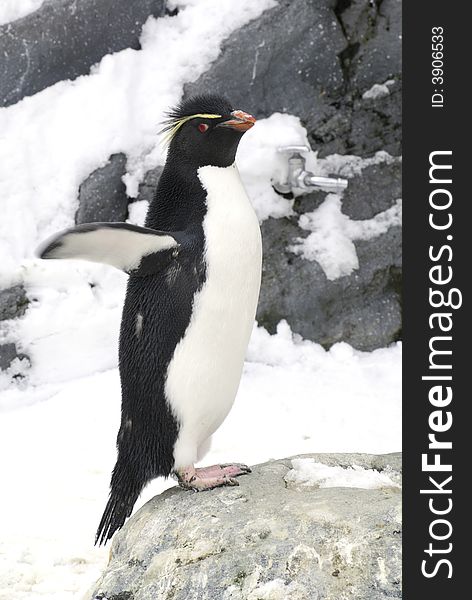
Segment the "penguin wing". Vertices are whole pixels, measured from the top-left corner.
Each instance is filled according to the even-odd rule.
[[[108,264],[129,273],[140,275],[149,275],[159,270],[168,262],[180,245],[176,238],[174,233],[164,232],[120,222],[83,224],[56,234],[43,243],[37,250],[37,255],[43,259],[76,259]]]

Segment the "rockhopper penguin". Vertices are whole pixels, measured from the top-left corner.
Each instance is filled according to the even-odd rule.
[[[246,466],[238,464],[194,468],[207,441],[227,416],[235,399],[242,372],[243,363],[255,315],[260,286],[262,249],[259,223],[241,182],[235,163],[236,151],[241,137],[256,121],[250,114],[234,109],[224,97],[208,95],[188,99],[168,114],[165,129],[169,142],[167,160],[143,227],[120,223],[100,223],[84,224],[57,234],[40,248],[39,255],[45,259],[81,259],[109,264],[128,272],[129,278],[120,331],[119,360],[122,394],[121,424],[117,439],[117,461],[112,473],[110,495],[96,535],[96,543],[106,543],[124,523],[144,486],[154,478],[174,474],[183,488],[203,490],[225,485],[237,485],[235,477],[250,471]]]

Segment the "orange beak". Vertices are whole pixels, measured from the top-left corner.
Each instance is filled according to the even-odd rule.
[[[219,123],[219,127],[220,126],[228,127],[240,131],[244,132],[251,128],[257,120],[253,116],[243,111],[239,110],[235,110],[230,114],[233,118],[223,122]]]

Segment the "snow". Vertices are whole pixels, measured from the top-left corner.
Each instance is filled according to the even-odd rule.
[[[366,469],[355,464],[351,467],[331,466],[318,462],[311,458],[292,459],[292,468],[285,477],[285,482],[299,486],[310,486],[322,488],[339,487],[347,487],[367,489],[379,489],[387,487],[400,487],[399,483],[385,471],[380,472],[373,469]]]
[[[316,174],[323,176],[335,175],[341,177],[351,178],[357,175],[361,175],[363,170],[368,167],[385,163],[386,164],[401,163],[401,157],[392,157],[387,151],[377,151],[373,157],[365,158],[353,155],[342,155],[336,154],[330,155],[322,159],[318,159],[316,165]]]
[[[302,126],[299,119],[292,115],[275,113],[268,118],[257,121],[255,126],[245,135],[241,143],[237,158],[242,179],[258,216],[261,221],[270,217],[279,218],[293,214],[292,208],[293,202],[287,200],[275,192],[272,187],[272,181],[284,181],[288,166],[288,156],[277,149],[285,146],[300,145],[309,146],[306,130]],[[307,169],[316,168],[316,155],[310,152],[307,156]]]
[[[87,76],[59,83],[12,106],[0,109],[0,254],[2,258],[0,288],[23,281],[31,303],[22,319],[2,323],[0,343],[12,342],[32,360],[16,361],[7,372],[0,372],[0,453],[3,457],[0,474],[7,485],[0,501],[0,600],[70,600],[81,597],[107,563],[108,549],[92,547],[94,533],[106,501],[120,413],[120,387],[117,364],[119,324],[127,277],[111,267],[81,262],[42,262],[33,257],[35,247],[48,236],[74,223],[79,185],[93,170],[105,164],[111,154],[123,151],[128,157],[126,181],[128,194],[134,198],[145,173],[165,161],[165,151],[156,136],[164,111],[181,98],[184,83],[195,80],[218,55],[223,41],[233,31],[275,4],[273,0],[240,0],[237,12],[233,2],[217,0],[173,0],[172,5],[181,9],[177,16],[146,21],[139,51],[129,49],[105,57]],[[204,464],[236,460],[253,464],[275,458],[314,452],[388,452],[400,450],[401,344],[363,354],[342,342],[327,350],[292,333],[286,322],[280,322],[275,336],[255,326],[234,410],[215,435]],[[296,116],[278,113],[259,121],[243,138],[237,159],[241,174],[260,219],[292,215],[292,203],[274,193],[271,182],[284,175],[288,159],[277,150],[281,146],[307,144],[307,133]],[[340,196],[328,196],[320,219],[325,232],[332,219],[335,241],[318,240],[310,250],[322,262],[322,247],[340,271],[355,267],[350,242],[377,234],[399,217],[393,210],[357,224],[342,217]],[[307,168],[317,175],[351,177],[369,165],[397,160],[382,152],[367,160],[336,155],[318,160],[314,152],[307,154]],[[0,18],[16,18],[33,7],[33,2],[0,0]],[[144,491],[134,510],[174,482],[156,480]],[[142,224],[148,204],[144,201],[131,204],[128,222]],[[308,214],[304,222],[311,236],[318,233],[319,215]],[[344,244],[345,252],[332,255],[336,243]]]
[[[368,90],[363,93],[362,96],[363,99],[376,99],[390,94],[389,86],[395,84],[394,80],[388,80],[383,84],[375,84]]]
[[[83,262],[60,262],[56,265],[48,262],[36,261],[28,267],[28,295],[32,301],[24,318],[12,322],[5,332],[5,338],[10,341],[17,340],[18,349],[30,357],[33,366],[25,372],[29,386],[47,383],[58,383],[115,367],[117,363],[117,350],[119,325],[127,278],[124,273],[104,265],[93,265]],[[0,373],[0,388],[8,386],[7,376]]]
[[[148,201],[143,200],[134,202],[129,205],[129,213],[127,221],[132,224],[139,225],[144,225],[146,215],[149,205]]]
[[[329,280],[334,280],[342,276],[348,275],[360,267],[354,242],[360,240],[368,240],[379,236],[387,231],[392,226],[401,225],[402,203],[400,199],[390,208],[377,214],[373,218],[364,220],[352,220],[342,212],[342,201],[340,196],[335,194],[329,194],[320,206],[312,212],[301,215],[298,223],[302,229],[312,232],[305,238],[298,238],[295,244],[289,246],[289,250],[308,260],[315,260],[320,264]]]
[[[12,22],[25,16],[33,12],[39,8],[45,0],[0,0],[0,26],[4,24]]]
[[[15,458],[2,461],[1,476],[11,492],[2,494],[0,517],[0,560],[4,574],[0,579],[0,597],[19,600],[28,598],[71,599],[91,585],[107,562],[108,550],[92,547],[94,533],[106,500],[109,479],[115,456],[114,444],[119,422],[120,390],[117,368],[82,378],[72,379],[59,385],[45,384],[24,390],[10,389],[8,396],[10,410],[3,412],[0,427],[0,455]],[[357,352],[345,343],[336,344],[328,352],[318,345],[293,335],[286,323],[281,322],[276,335],[269,335],[262,327],[254,330],[236,403],[228,418],[214,436],[211,449],[203,464],[235,461],[253,464],[271,459],[312,452],[356,452],[385,453],[399,450],[401,443],[400,419],[401,348],[399,344],[369,353]],[[157,480],[148,486],[136,505],[135,510],[155,494],[172,485],[172,481]],[[86,340],[81,340],[70,353],[77,359],[85,358]],[[37,401],[28,407],[23,399],[32,395]]]

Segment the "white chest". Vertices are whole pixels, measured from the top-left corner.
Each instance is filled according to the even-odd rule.
[[[262,252],[261,237],[258,220],[242,185],[237,169],[234,165],[228,168],[206,167],[199,170],[199,175],[203,185],[207,192],[207,214],[204,221],[205,249],[205,257],[207,269],[207,283],[205,293],[205,311],[221,311],[222,322],[229,322],[236,318],[239,326],[234,329],[240,331],[241,325],[249,323],[251,328],[254,319],[260,285]]]
[[[241,375],[246,350],[255,316],[260,286],[262,251],[259,223],[240,180],[236,166],[226,168],[204,167],[199,170],[199,177],[207,193],[207,212],[203,225],[205,240],[206,282],[195,297],[191,321],[183,338],[176,349],[168,370],[166,393],[169,403],[182,425],[174,453],[176,464],[189,464],[194,461],[197,447],[217,429],[227,415],[234,401]]]

